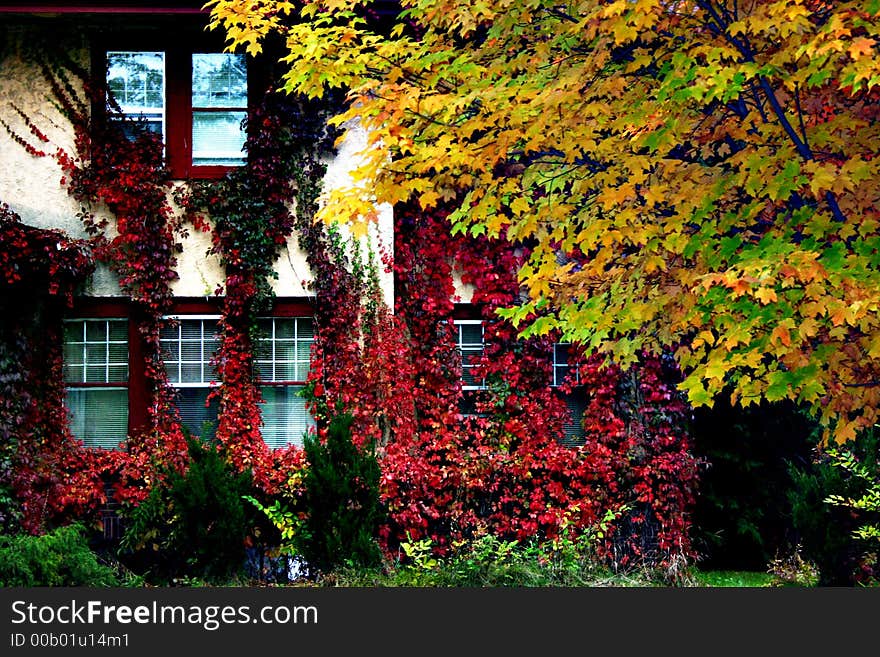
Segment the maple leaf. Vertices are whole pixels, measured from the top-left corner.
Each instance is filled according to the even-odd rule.
[[[775,289],[768,287],[761,287],[755,291],[754,296],[764,305],[771,303],[776,302],[778,298]]]
[[[860,36],[853,39],[847,51],[853,60],[857,60],[863,57],[875,57],[876,55],[874,51],[878,43],[873,38]]]

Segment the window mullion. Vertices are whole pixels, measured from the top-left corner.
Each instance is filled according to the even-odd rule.
[[[169,47],[166,52],[166,110],[167,138],[166,145],[168,152],[169,168],[175,178],[189,178],[192,146],[191,142],[192,122],[191,58],[187,50],[177,47]]]

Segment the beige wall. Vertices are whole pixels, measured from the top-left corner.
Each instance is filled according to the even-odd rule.
[[[36,64],[30,63],[24,53],[25,44],[34,42],[35,28],[5,28],[0,24],[0,117],[16,133],[47,152],[53,152],[59,147],[70,153],[74,152],[73,131],[68,121],[52,104],[49,91]],[[61,184],[62,172],[52,157],[37,158],[29,154],[0,126],[0,200],[21,216],[24,223],[43,228],[60,228],[73,237],[86,237],[78,216],[79,206]],[[179,279],[173,286],[174,295],[193,297],[211,296],[224,277],[217,257],[205,255],[210,245],[210,235],[189,229],[189,236],[183,241],[184,251],[178,258]],[[276,264],[278,279],[272,282],[277,295],[283,297],[309,297],[307,286],[311,276],[304,254],[298,245],[296,237],[292,235]],[[335,157],[329,160],[325,185],[345,184],[359,148],[365,141],[361,129],[354,128]],[[379,224],[370,233],[368,239],[375,249],[380,242],[388,252],[393,248],[393,223],[390,207],[381,207]],[[90,282],[88,294],[95,296],[118,296],[120,292],[115,276],[102,266]],[[14,110],[19,107],[50,139],[50,144],[41,144],[31,135],[25,122]],[[381,282],[386,301],[393,307],[393,275],[381,272]],[[87,60],[85,44],[72,36],[70,50],[80,62]],[[363,240],[361,247],[366,250],[368,242]]]

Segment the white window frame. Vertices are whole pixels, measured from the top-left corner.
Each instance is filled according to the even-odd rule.
[[[552,362],[553,368],[553,377],[551,387],[559,387],[573,374],[572,385],[580,385],[579,367],[580,363],[570,363],[569,358],[570,352],[566,353],[564,362],[561,358],[558,347],[563,346],[570,348],[573,344],[569,342],[558,342],[553,344]]]
[[[214,379],[206,379],[205,372],[210,365],[212,354],[205,354],[205,321],[215,322],[217,327],[217,336],[218,346],[222,337],[219,324],[222,315],[216,314],[177,314],[164,316],[163,319],[179,322],[190,321],[202,321],[202,326],[200,338],[200,361],[181,361],[183,340],[181,336],[181,324],[176,325],[177,333],[176,341],[179,351],[177,361],[171,361],[177,365],[177,382],[172,381],[169,374],[168,385],[175,389],[207,389],[207,396],[211,395],[211,390],[220,386],[219,376]],[[200,363],[201,381],[197,382],[181,381],[183,363]],[[167,374],[168,370],[168,362],[165,355],[165,346],[170,340],[162,339],[160,333],[160,345],[162,349],[162,360]],[[191,431],[203,439],[208,437],[200,435],[201,427],[190,427]]]
[[[254,358],[254,368],[257,375],[257,383],[261,390],[268,388],[283,388],[298,391],[304,387],[306,380],[277,378],[276,373],[276,367],[278,363],[285,363],[292,364],[295,371],[302,365],[306,364],[306,379],[311,366],[311,351],[314,341],[315,319],[311,316],[266,316],[258,317],[258,321],[271,321],[271,336],[267,338],[258,337],[254,342],[267,341],[272,342],[272,356],[270,360]],[[292,342],[294,346],[294,361],[284,360],[279,361],[276,357],[276,320],[289,321],[294,320],[294,339],[285,339],[284,342]],[[302,433],[315,426],[313,417],[311,422],[307,422],[300,434],[287,437],[286,444],[267,444],[272,449],[283,449],[290,445],[302,446]],[[312,336],[307,339],[300,337],[300,320],[309,320],[312,325]],[[259,365],[271,364],[272,372],[272,377],[268,379],[259,378]],[[307,361],[302,361],[299,357],[299,345],[309,343],[309,355]],[[265,429],[265,406],[261,403],[261,412],[264,422],[263,426]]]
[[[169,385],[176,388],[184,388],[188,387],[195,388],[203,387],[214,388],[220,385],[219,377],[215,380],[205,380],[205,369],[210,366],[211,354],[206,358],[204,347],[205,339],[204,324],[202,324],[202,331],[200,340],[202,361],[181,361],[182,349],[178,356],[178,360],[170,362],[176,362],[178,371],[178,382],[169,381]],[[219,322],[221,315],[208,314],[194,315],[170,315],[162,318],[166,320],[181,321],[214,321],[218,323],[218,344],[221,337],[219,329]],[[198,382],[187,382],[179,381],[182,377],[182,364],[187,363],[193,364],[197,362],[201,364],[202,380]],[[180,324],[176,327],[178,331],[177,345],[181,345],[183,340],[180,334]],[[163,364],[167,370],[167,362],[164,356],[164,346],[163,348]],[[170,341],[160,337],[160,345]],[[193,339],[186,342],[194,342]]]
[[[479,357],[485,352],[485,328],[483,320],[475,319],[454,319],[454,324],[456,328],[456,348],[461,356],[462,378],[462,391],[482,390],[486,389],[486,384],[484,379],[477,385],[464,383],[465,379],[465,371],[473,369],[473,365],[465,364],[464,357],[465,353],[473,354]],[[473,326],[478,324],[481,329],[481,341],[479,344],[479,349],[475,348],[477,343],[463,342],[463,335],[462,326]]]
[[[125,407],[124,434],[120,436],[112,448],[97,444],[89,445],[86,437],[74,436],[87,447],[99,449],[120,449],[119,444],[126,440],[128,432],[128,421],[130,410],[129,390],[130,364],[130,350],[128,336],[128,317],[74,317],[62,319],[64,325],[82,322],[83,330],[82,341],[66,342],[66,329],[62,338],[62,350],[67,351],[68,344],[82,345],[82,365],[82,379],[68,380],[68,363],[64,362],[63,376],[66,396],[72,390],[125,392]],[[101,381],[88,381],[89,366],[87,352],[89,344],[103,345],[105,353],[104,376]],[[105,339],[101,341],[89,341],[87,327],[89,323],[103,323],[105,327]],[[126,331],[124,340],[110,340],[109,322],[123,322]],[[110,345],[122,345],[126,347],[125,362],[110,361]],[[125,365],[125,377],[121,380],[110,378],[110,366],[119,367]],[[72,409],[67,407],[68,413],[72,413]]]

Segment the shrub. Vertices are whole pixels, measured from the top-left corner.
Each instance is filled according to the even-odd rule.
[[[858,440],[847,444],[839,450],[817,451],[809,467],[792,467],[791,472],[795,485],[789,494],[792,512],[792,523],[805,558],[815,563],[819,570],[821,585],[850,585],[871,573],[864,556],[865,547],[855,535],[859,524],[876,521],[878,514],[868,509],[851,508],[846,502],[870,494],[872,477],[876,488],[880,466],[878,460],[880,443],[876,431],[862,433]],[[855,466],[861,476],[848,466]]]
[[[402,561],[387,563],[383,569],[373,569],[344,567],[325,576],[321,582],[326,585],[364,587],[390,586],[395,587],[495,587],[654,586],[662,584],[662,577],[650,570],[615,573],[597,559],[591,541],[597,537],[590,533],[579,537],[540,541],[534,539],[524,542],[502,539],[489,533],[478,538],[458,541],[445,556],[437,556],[429,538],[402,542]]]
[[[382,556],[376,539],[381,515],[379,500],[379,467],[373,449],[356,447],[352,442],[351,429],[353,417],[344,412],[330,421],[325,442],[315,435],[307,435],[303,441],[308,465],[303,481],[306,518],[296,543],[298,550],[312,568],[325,572],[341,565],[374,566],[379,564]]]
[[[113,570],[100,562],[88,545],[85,527],[80,522],[60,527],[40,536],[24,535],[0,535],[0,585],[7,587],[18,586],[27,587],[50,586],[113,586],[119,584]]]
[[[225,582],[242,571],[245,558],[245,544],[253,518],[251,506],[242,498],[252,492],[250,474],[233,472],[216,449],[194,438],[188,438],[190,463],[184,473],[170,470],[165,473],[164,481],[153,488],[150,494],[130,515],[127,528],[120,546],[126,558],[148,571],[150,577],[162,581],[203,579],[209,582]]]
[[[778,551],[783,550],[792,542],[791,497],[804,482],[794,481],[789,463],[797,463],[810,473],[810,451],[815,444],[815,423],[791,403],[783,402],[758,404],[743,408],[732,406],[722,398],[712,407],[695,409],[693,431],[696,454],[706,460],[707,468],[701,479],[694,520],[697,544],[703,555],[702,566],[707,569],[738,570],[762,570]]]

